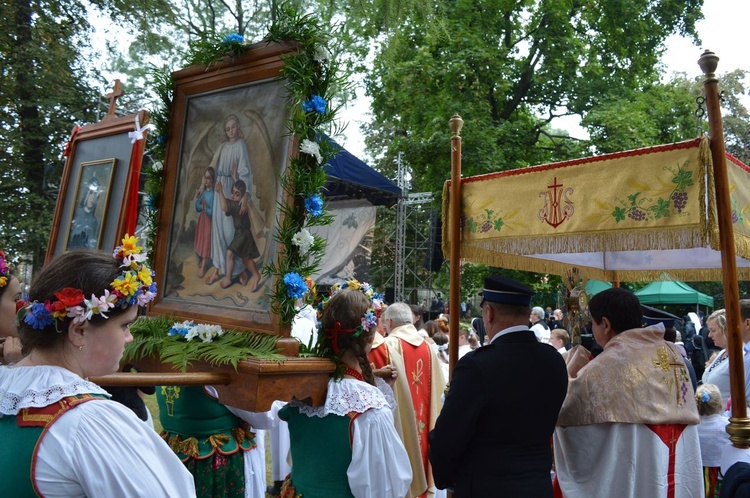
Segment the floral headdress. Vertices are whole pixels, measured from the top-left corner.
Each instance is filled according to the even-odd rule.
[[[10,270],[7,264],[5,253],[2,251],[0,251],[0,288],[4,287],[8,284],[9,278]]]
[[[362,291],[371,303],[371,307],[377,317],[379,317],[383,307],[384,301],[383,295],[375,290],[373,286],[366,282],[360,283],[357,279],[352,279],[343,284],[337,283],[331,286],[331,296],[332,296],[344,289],[349,288]]]
[[[362,291],[371,302],[371,306],[365,312],[361,320],[361,325],[352,329],[344,329],[339,321],[335,322],[334,327],[324,329],[324,337],[332,342],[333,354],[337,355],[341,352],[338,346],[338,336],[342,334],[352,334],[353,337],[358,337],[365,331],[377,325],[379,313],[382,308],[383,300],[381,294],[376,292],[370,284],[366,283],[361,283],[356,280],[350,280],[343,284],[334,284],[331,288],[331,297],[347,288]]]
[[[18,313],[18,320],[22,320],[34,329],[42,330],[53,322],[58,333],[62,332],[55,320],[63,320],[68,317],[72,318],[74,323],[81,323],[97,315],[108,318],[106,314],[110,309],[135,305],[142,306],[153,300],[156,295],[156,284],[153,280],[153,272],[145,263],[147,257],[142,247],[137,245],[138,238],[126,234],[121,245],[114,250],[113,256],[123,270],[119,276],[110,283],[111,289],[105,289],[103,295],[97,297],[94,293],[88,300],[81,289],[68,287],[54,293],[56,300],[35,301],[23,304]]]

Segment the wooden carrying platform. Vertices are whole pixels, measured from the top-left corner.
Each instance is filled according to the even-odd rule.
[[[287,358],[281,362],[251,358],[240,361],[236,371],[232,366],[214,367],[202,362],[194,362],[187,373],[175,372],[171,364],[163,364],[157,358],[149,357],[133,363],[142,373],[117,373],[88,380],[105,387],[110,386],[189,385],[212,385],[217,389],[220,403],[248,411],[261,412],[269,410],[274,400],[290,401],[293,397],[315,406],[322,405],[325,400],[328,381],[334,370],[334,365],[330,360],[322,358]]]

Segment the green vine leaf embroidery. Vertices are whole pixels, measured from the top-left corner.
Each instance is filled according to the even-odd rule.
[[[505,224],[501,216],[496,216],[494,211],[486,208],[484,214],[477,215],[476,217],[466,218],[466,227],[469,233],[486,233],[491,230],[500,231]]]
[[[624,220],[626,215],[626,212],[624,208],[620,207],[615,207],[614,212],[613,210],[612,215],[615,219],[616,223],[620,223],[619,222]]]
[[[650,209],[653,214],[654,219],[659,219],[665,217],[669,217],[670,213],[670,202],[661,198],[659,198],[656,205],[652,206]]]
[[[687,169],[690,161],[685,161],[681,166],[678,162],[675,168],[666,166],[662,168],[674,174],[670,182],[676,185],[666,198],[660,197],[651,198],[639,190],[626,196],[627,201],[619,198],[615,199],[615,209],[610,213],[617,223],[629,218],[634,221],[647,221],[651,219],[656,220],[680,214],[687,207],[688,195],[686,189],[694,185],[692,177],[693,172]]]

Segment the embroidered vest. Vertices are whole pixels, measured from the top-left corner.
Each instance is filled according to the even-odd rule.
[[[256,447],[255,436],[249,429],[249,425],[234,415],[223,405],[206,394],[202,387],[180,386],[162,386],[156,388],[156,393],[159,410],[159,416],[163,429],[161,436],[182,461],[186,462],[189,458],[207,458],[217,451],[223,455],[229,455],[241,450],[248,451]]]
[[[85,402],[97,399],[107,399],[104,395],[82,394],[64,398],[57,402],[42,408],[24,408],[15,417],[11,415],[0,416],[0,441],[3,441],[3,450],[0,454],[0,466],[4,471],[4,478],[0,480],[0,496],[11,496],[19,498],[42,496],[36,488],[35,479],[35,472],[36,456],[42,440],[53,423],[69,410]]]

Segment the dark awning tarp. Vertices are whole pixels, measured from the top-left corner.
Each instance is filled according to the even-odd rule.
[[[324,194],[330,200],[345,198],[365,198],[374,205],[392,206],[397,202],[402,193],[400,188],[383,175],[369,166],[329,138],[324,137],[340,149],[339,153],[325,164],[325,169],[328,177],[325,187]]]
[[[710,307],[714,307],[714,298],[698,291],[683,282],[665,280],[667,281],[656,281],[652,282],[645,287],[634,293],[642,304],[696,304]]]

